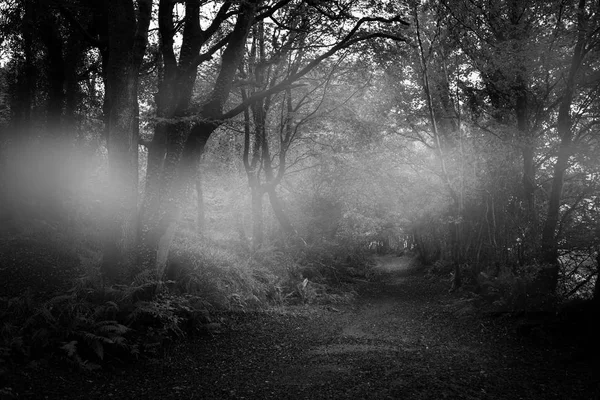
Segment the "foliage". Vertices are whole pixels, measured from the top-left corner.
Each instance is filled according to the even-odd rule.
[[[175,337],[181,337],[194,332],[203,332],[212,322],[207,309],[208,303],[194,295],[177,295],[169,293],[163,283],[149,276],[138,276],[132,284],[103,288],[99,281],[92,278],[80,279],[70,291],[55,296],[45,301],[36,300],[27,295],[1,299],[3,312],[0,316],[3,362],[9,359],[30,359],[51,355],[65,358],[84,369],[96,369],[104,362],[156,351],[161,345]]]
[[[306,247],[301,245],[284,249],[265,246],[253,251],[248,249],[239,248],[234,251],[230,246],[182,235],[176,242],[170,269],[167,277],[173,280],[171,286],[176,292],[192,294],[200,297],[217,309],[223,309],[247,311],[264,308],[270,304],[281,305],[297,302],[306,303],[324,303],[348,301],[340,287],[336,289],[351,270],[359,274],[366,261],[366,253],[332,243]]]
[[[481,272],[477,278],[478,292],[487,303],[491,304],[496,311],[516,313],[521,312],[530,312],[549,311],[555,308],[554,298],[548,297],[547,293],[540,291],[537,276],[541,266],[532,265],[522,269],[520,273],[516,274],[508,269],[503,269],[497,277],[491,277]]]

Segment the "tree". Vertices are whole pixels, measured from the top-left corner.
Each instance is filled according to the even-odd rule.
[[[253,246],[257,249],[263,242],[262,213],[262,198],[267,193],[273,211],[285,236],[298,235],[284,209],[282,202],[277,193],[277,189],[284,179],[288,168],[298,162],[302,155],[294,155],[293,148],[301,138],[302,132],[310,122],[328,113],[324,104],[338,75],[344,74],[346,69],[341,66],[346,54],[338,54],[332,62],[322,62],[318,70],[311,72],[303,82],[288,88],[281,93],[271,95],[252,104],[244,113],[244,149],[242,158],[251,193],[253,222]],[[306,37],[309,33],[308,21],[309,15],[293,9],[280,24],[287,27],[294,27],[286,42],[282,43],[280,48],[270,46],[266,39],[264,22],[255,27],[253,33],[253,41],[247,63],[242,70],[243,76],[248,83],[241,90],[242,102],[258,92],[267,89],[279,80],[298,71],[302,62],[311,52],[306,43]],[[270,36],[281,37],[285,31],[276,25],[268,27]]]
[[[560,141],[553,174],[551,191],[549,195],[548,209],[542,235],[542,260],[550,265],[548,269],[546,278],[549,292],[554,293],[558,282],[559,274],[558,245],[556,231],[558,226],[565,174],[569,166],[569,161],[573,153],[574,142],[577,138],[574,131],[575,127],[572,114],[572,107],[577,94],[577,77],[586,57],[597,45],[597,36],[598,29],[590,30],[590,23],[599,20],[598,10],[591,10],[586,6],[586,0],[579,0],[577,8],[576,41],[574,46],[570,65],[566,73],[566,78],[558,112],[556,130]],[[588,101],[597,97],[597,83],[583,97]],[[584,113],[588,105],[584,104],[579,107],[579,113]]]
[[[196,172],[200,156],[208,138],[218,125],[215,121],[221,114],[225,102],[229,96],[235,72],[243,54],[247,34],[253,22],[257,6],[256,2],[241,3],[235,14],[237,19],[233,30],[203,54],[199,53],[203,44],[211,37],[230,15],[228,11],[232,4],[226,1],[216,14],[211,26],[205,32],[199,27],[200,1],[186,1],[186,16],[179,65],[175,64],[173,45],[173,2],[164,0],[159,10],[161,46],[165,69],[157,100],[157,117],[167,119],[158,124],[150,148],[145,195],[142,213],[141,243],[139,252],[141,267],[145,269],[154,268],[161,277],[165,268],[168,254],[188,186]],[[211,93],[198,109],[197,123],[190,129],[182,118],[190,114],[191,90],[195,81],[197,68],[200,63],[209,59],[213,53],[224,46],[220,69]],[[205,130],[210,133],[203,136]]]
[[[463,202],[464,194],[453,187],[446,162],[445,148],[442,144],[441,134],[438,128],[438,124],[443,124],[446,128],[445,137],[458,136],[461,141],[463,136],[455,133],[461,129],[460,119],[454,117],[460,115],[455,109],[449,94],[449,84],[447,74],[443,74],[444,79],[437,86],[442,88],[438,94],[442,108],[442,115],[446,117],[444,121],[436,113],[434,105],[428,65],[429,61],[424,48],[419,21],[419,14],[416,5],[414,11],[415,31],[422,78],[422,84],[428,110],[430,127],[433,138],[433,144],[439,160],[442,178],[453,203],[452,209],[452,221],[449,225],[451,241],[451,257],[454,267],[453,289],[461,286],[461,273],[460,266],[463,261],[461,240],[464,206]],[[434,50],[431,46],[428,50],[429,55],[433,54]],[[441,63],[445,66],[446,60],[442,58]],[[444,55],[444,49],[440,53]],[[453,107],[450,113],[449,107]]]
[[[152,0],[137,0],[137,11],[133,1],[112,0],[106,3],[106,12],[108,25],[107,32],[108,43],[105,57],[106,75],[105,100],[107,104],[107,129],[108,175],[110,186],[106,210],[106,225],[104,229],[104,249],[101,270],[108,279],[115,280],[123,271],[123,267],[131,264],[135,255],[138,184],[138,143],[139,139],[138,114],[138,77],[146,46],[148,30],[151,17]]]
[[[547,127],[549,113],[553,112],[554,104],[550,100],[558,78],[555,74],[556,59],[551,55],[556,46],[558,26],[538,22],[541,15],[552,16],[555,12],[560,16],[560,5],[551,3],[519,2],[514,1],[498,2],[479,1],[475,2],[444,2],[445,9],[451,16],[451,30],[462,50],[468,56],[482,87],[466,80],[461,83],[469,102],[474,106],[477,117],[473,122],[480,127],[512,144],[521,155],[521,167],[522,186],[520,211],[526,230],[523,245],[530,260],[535,256],[539,241],[538,216],[536,200],[536,152],[539,146],[538,141]]]
[[[253,104],[271,95],[285,90],[316,67],[324,60],[332,56],[341,50],[363,41],[381,38],[389,38],[403,40],[401,36],[388,33],[374,28],[372,32],[362,28],[379,24],[407,24],[397,15],[386,17],[365,17],[358,19],[349,14],[349,10],[336,10],[336,3],[321,5],[315,3],[293,2],[285,0],[273,4],[251,1],[241,3],[235,13],[237,19],[233,29],[220,43],[223,48],[219,69],[209,94],[197,105],[187,110],[187,115],[194,115],[191,128],[182,130],[182,134],[173,137],[157,135],[152,142],[160,143],[166,137],[171,146],[172,151],[167,151],[165,157],[150,158],[148,162],[156,162],[163,167],[158,169],[164,177],[160,189],[156,187],[145,190],[147,198],[157,198],[157,201],[145,201],[144,218],[148,218],[151,222],[143,222],[141,257],[146,268],[154,265],[160,276],[164,268],[187,189],[197,170],[197,162],[210,136],[224,122],[238,115]],[[339,26],[340,32],[320,38],[325,50],[303,60],[296,71],[273,83],[266,89],[254,94],[227,111],[224,110],[232,88],[238,67],[245,53],[246,38],[253,24],[266,18],[271,18],[278,22],[277,12],[285,12],[284,7],[296,7],[299,11],[305,8],[314,10],[313,14],[316,21],[327,20]],[[357,21],[348,29],[345,21]],[[342,18],[334,17],[336,11],[341,11]],[[198,60],[206,60],[207,56],[199,55]],[[150,204],[158,204],[158,212],[153,208]],[[331,27],[323,27],[329,31]]]

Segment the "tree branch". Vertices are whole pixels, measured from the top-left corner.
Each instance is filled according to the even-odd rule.
[[[152,12],[152,0],[137,0],[139,11],[135,35],[134,38],[133,53],[135,66],[141,66],[148,41],[148,30],[150,23]]]
[[[99,40],[91,35],[87,30],[79,21],[75,16],[61,1],[57,0],[51,0],[59,9],[62,15],[73,24],[76,29],[80,32],[89,43],[96,47],[100,49],[104,49],[108,44],[107,42]]]
[[[211,24],[207,29],[202,32],[201,37],[201,44],[203,44],[218,30],[222,23],[236,13],[230,13],[228,12],[231,6],[232,2],[227,0],[220,8]]]
[[[173,48],[174,41],[173,40],[174,31],[173,20],[173,11],[174,3],[169,0],[160,0],[159,7],[159,18],[158,16],[160,39],[160,47],[166,72],[168,73],[176,69],[177,65],[176,59]]]
[[[384,21],[388,22],[396,19],[374,18],[362,18],[353,28],[338,44],[334,46],[328,51],[324,53],[307,64],[304,68],[278,83],[269,89],[251,96],[239,105],[219,117],[219,121],[231,118],[242,112],[247,107],[255,102],[273,94],[281,91],[285,89],[294,82],[308,73],[312,70],[324,60],[332,56],[340,50],[351,46],[359,42],[376,38],[388,38],[400,41],[406,41],[405,37],[384,33],[372,33],[357,37],[353,37],[356,32],[363,23],[369,21]]]

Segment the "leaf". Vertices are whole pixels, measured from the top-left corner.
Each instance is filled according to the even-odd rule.
[[[69,357],[73,357],[77,352],[77,345],[78,341],[74,340],[67,343],[60,347],[62,350],[66,351],[66,352]]]
[[[89,361],[87,360],[83,361],[80,361],[79,366],[83,369],[90,371],[101,369],[100,365],[97,364]]]
[[[90,343],[90,346],[94,352],[98,357],[101,360],[103,360],[104,354],[104,347],[101,341],[93,341]]]
[[[110,344],[114,343],[112,339],[104,336],[97,335],[93,333],[87,332],[82,332],[82,335],[86,342],[90,344],[90,346],[95,342]]]
[[[62,302],[69,301],[74,299],[74,295],[58,295],[60,296],[56,296],[47,301],[46,305],[47,304],[52,306]]]
[[[308,278],[305,278],[302,283],[298,284],[298,287],[300,290],[304,290],[306,287],[309,281]]]
[[[42,316],[45,322],[50,323],[55,323],[56,321],[55,317],[51,314],[50,310],[44,306],[43,306],[39,308],[37,313],[36,314],[36,315]]]
[[[102,321],[96,324],[96,328],[99,333],[109,333],[115,335],[122,335],[128,332],[131,329],[115,321]]]

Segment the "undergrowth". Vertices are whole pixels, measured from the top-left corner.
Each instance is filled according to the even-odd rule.
[[[6,369],[8,363],[41,358],[47,356],[63,359],[85,370],[96,370],[105,360],[121,361],[144,354],[151,354],[167,342],[193,332],[199,332],[210,327],[211,321],[205,301],[190,295],[172,295],[160,281],[145,276],[130,284],[103,288],[96,281],[82,280],[67,293],[60,294],[42,302],[37,302],[27,295],[10,298],[0,298],[0,364]]]
[[[364,277],[368,256],[333,242],[283,249],[267,245],[253,252],[233,242],[214,241],[187,233],[178,235],[172,248],[166,275],[160,278],[150,271],[144,271],[130,278],[128,284],[104,285],[98,270],[100,255],[98,247],[87,245],[84,240],[77,240],[75,248],[67,246],[68,235],[55,237],[51,243],[58,248],[62,243],[54,243],[63,239],[62,246],[78,256],[80,262],[78,271],[86,271],[81,277],[73,279],[70,290],[59,286],[53,295],[41,297],[34,294],[36,290],[0,297],[0,377],[16,364],[49,357],[63,361],[83,370],[95,370],[108,363],[124,362],[133,358],[160,354],[165,345],[192,335],[218,333],[227,322],[221,315],[295,305],[345,303],[355,297],[350,284],[353,277]],[[31,256],[40,264],[53,264],[54,269],[61,267],[44,253],[37,256],[34,251]],[[41,276],[52,269],[39,269]],[[26,234],[29,241],[32,234]]]

